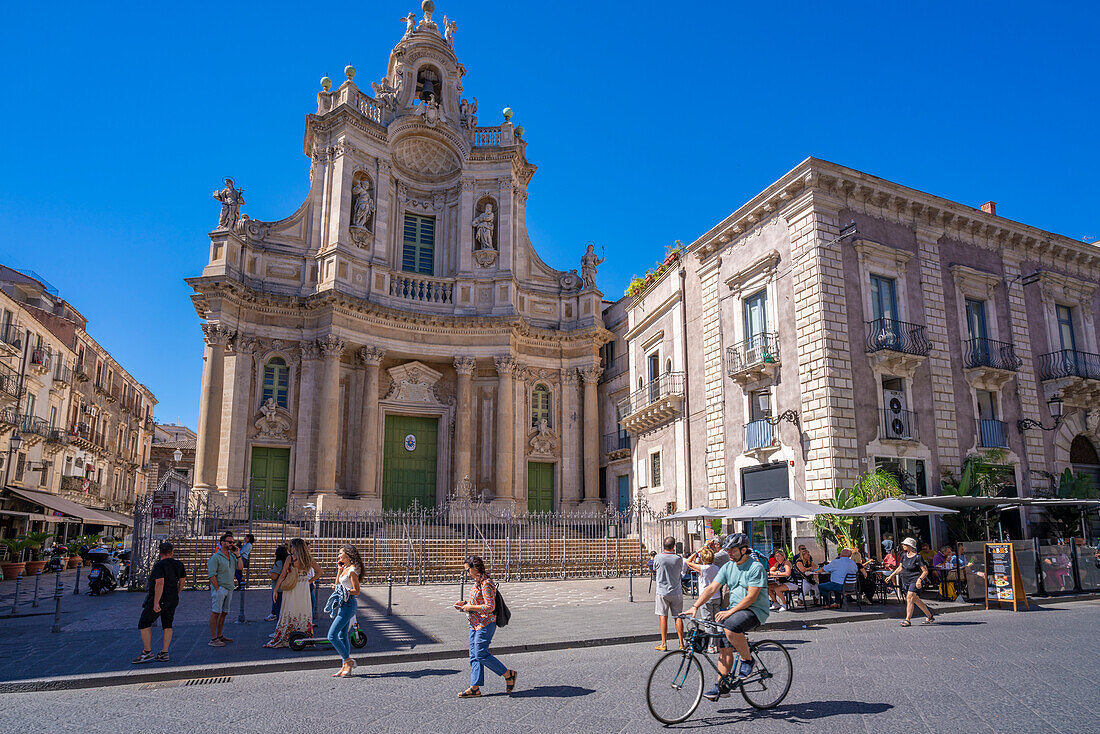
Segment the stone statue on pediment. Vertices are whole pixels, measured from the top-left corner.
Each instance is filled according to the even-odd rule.
[[[483,211],[472,222],[475,232],[476,250],[494,250],[494,226],[496,217],[494,212],[492,203],[486,203]]]
[[[457,29],[457,25],[454,21],[450,21],[446,15],[444,17],[444,38],[449,45],[453,46],[453,35]]]
[[[414,32],[416,25],[415,14],[411,11],[406,17],[399,19],[407,24],[406,32],[402,40],[409,37]]]
[[[243,190],[235,188],[233,178],[224,178],[225,188],[218,191],[213,192],[212,196],[222,204],[219,218],[218,229],[234,229],[240,218],[240,208],[245,202],[243,195]]]
[[[375,98],[378,103],[386,107],[393,108],[397,107],[397,102],[402,84],[401,75],[395,76],[395,83],[391,84],[388,78],[384,78],[381,82],[373,82],[372,87],[375,94]]]
[[[597,256],[594,251],[594,245],[589,244],[585,254],[581,260],[581,276],[584,288],[596,288],[596,283],[597,267],[605,260]]]

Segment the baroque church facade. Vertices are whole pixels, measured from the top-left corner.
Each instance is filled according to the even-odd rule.
[[[478,127],[475,102],[462,97],[464,68],[453,51],[455,24],[433,22],[430,1],[418,23],[410,13],[405,33],[390,54],[385,76],[367,93],[356,85],[352,66],[337,89],[324,78],[315,113],[307,116],[304,148],[311,161],[309,196],[296,212],[278,222],[257,221],[240,212],[245,198],[231,179],[214,196],[222,206],[218,227],[210,234],[209,261],[200,277],[188,279],[206,340],[194,478],[196,488],[225,503],[239,501],[247,489],[269,506],[313,504],[319,509],[402,509],[467,494],[532,512],[592,506],[599,502],[600,440],[597,391],[600,347],[612,337],[603,324],[593,248],[582,257],[580,272],[554,270],[539,258],[528,236],[525,218],[527,187],[537,167],[527,162],[523,130],[509,121],[493,127]]]

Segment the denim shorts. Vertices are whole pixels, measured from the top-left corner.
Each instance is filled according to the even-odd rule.
[[[760,622],[755,613],[749,609],[744,609],[735,612],[719,624],[731,632],[743,634],[759,626]]]
[[[229,613],[230,607],[233,590],[229,587],[223,585],[216,589],[211,588],[211,607],[212,613]]]

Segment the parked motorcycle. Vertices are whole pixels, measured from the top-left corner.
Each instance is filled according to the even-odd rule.
[[[114,590],[119,584],[120,564],[118,559],[112,552],[102,548],[89,550],[87,556],[91,566],[88,576],[89,594],[94,596]]]
[[[54,544],[51,549],[44,572],[55,572],[64,570],[67,564],[68,552],[68,548],[64,545],[58,544]]]
[[[122,549],[115,552],[115,555],[119,563],[119,569],[118,586],[124,588],[129,586],[131,573],[131,551],[128,549]]]

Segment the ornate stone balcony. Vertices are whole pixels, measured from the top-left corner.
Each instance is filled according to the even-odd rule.
[[[390,284],[389,295],[400,299],[427,304],[435,304],[446,305],[453,304],[454,288],[454,280],[437,278],[401,272],[394,272],[390,277]]]
[[[45,375],[50,371],[51,359],[50,351],[43,349],[33,349],[30,354],[29,365],[32,372],[38,375]]]
[[[662,375],[621,401],[617,406],[620,417],[620,425],[634,436],[662,425],[681,416],[684,398],[685,376],[684,372],[670,372]]]
[[[763,380],[773,381],[780,365],[780,356],[778,334],[774,332],[770,332],[755,335],[734,346],[727,348],[726,363],[728,376],[742,387]]]
[[[1059,391],[1067,406],[1091,409],[1100,404],[1100,355],[1074,350],[1060,350],[1038,356],[1038,378],[1045,383],[1048,389]]]
[[[1000,391],[1023,362],[1016,357],[1013,344],[984,338],[974,338],[963,342],[964,369],[971,384],[978,389]]]
[[[925,334],[925,330],[923,326],[887,318],[880,318],[867,322],[866,350],[873,365],[878,366],[895,375],[912,376],[916,368],[927,358],[932,346]]]

